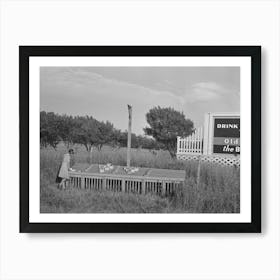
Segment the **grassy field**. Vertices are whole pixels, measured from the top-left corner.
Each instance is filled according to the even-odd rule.
[[[121,193],[103,192],[96,192],[88,190],[80,190],[71,188],[64,191],[58,190],[55,181],[56,175],[64,153],[66,152],[66,148],[61,144],[56,151],[51,148],[41,149],[40,154],[40,207],[42,213],[238,213],[240,210],[240,177],[239,169],[231,167],[224,167],[208,164],[202,164],[200,182],[199,186],[196,185],[197,162],[180,161],[171,158],[168,152],[164,151],[151,152],[147,150],[140,150],[132,149],[131,162],[131,166],[176,169],[186,170],[186,179],[184,185],[178,189],[176,193],[169,197],[161,197],[154,195],[141,195]],[[116,150],[109,147],[105,147],[100,151],[94,150],[92,159],[92,163],[110,163],[120,165],[126,165],[126,150],[121,148]],[[75,147],[76,152],[75,157],[75,162],[89,162],[89,157],[87,152],[82,146]]]

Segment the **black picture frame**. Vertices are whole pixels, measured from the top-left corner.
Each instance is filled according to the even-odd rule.
[[[26,233],[127,233],[240,233],[261,233],[261,46],[19,46],[19,99],[20,103],[19,107],[20,125],[20,233]],[[29,119],[29,99],[33,97],[29,97],[29,58],[33,56],[219,56],[246,56],[251,57],[251,183],[251,223],[33,223],[29,221]]]

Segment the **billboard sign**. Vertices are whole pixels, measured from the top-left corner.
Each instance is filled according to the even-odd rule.
[[[214,122],[213,145],[213,153],[224,154],[236,154],[234,155],[240,154],[240,117],[231,118],[229,117],[214,117]]]

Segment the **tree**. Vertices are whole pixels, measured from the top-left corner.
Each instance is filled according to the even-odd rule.
[[[95,146],[99,151],[104,144],[110,144],[114,141],[114,137],[113,137],[115,129],[111,123],[107,121],[105,122],[101,122],[97,120],[90,116],[82,117],[78,116],[73,119],[73,126],[71,131],[70,138],[73,143],[78,143],[84,145],[86,149],[89,153],[90,162],[91,162],[93,149]]]
[[[121,132],[123,131],[119,130],[114,129],[114,130],[111,137],[111,141],[109,142],[112,146],[123,147],[127,147],[128,132],[127,131]],[[141,137],[143,136],[138,136],[134,133],[131,133],[131,148],[139,148],[141,145]]]
[[[91,164],[92,160],[92,156],[93,148],[96,144],[98,141],[98,132],[99,134],[98,127],[98,121],[92,117],[87,116],[85,117],[81,117],[79,116],[74,118],[74,126],[72,131],[73,135],[73,141],[80,144],[84,145],[89,154],[89,161]]]
[[[101,150],[102,146],[105,144],[113,144],[114,127],[113,124],[107,121],[105,122],[99,122],[98,125],[98,131],[97,140],[95,146],[99,149],[97,150]]]
[[[138,135],[137,138],[137,148],[141,148],[151,150],[158,150],[160,149],[160,145],[154,138],[140,135]]]
[[[152,136],[155,140],[162,144],[169,152],[172,157],[176,157],[176,150],[177,136],[185,137],[191,134],[194,130],[193,123],[190,119],[186,119],[183,112],[179,112],[170,107],[168,108],[162,108],[158,106],[151,109],[146,115],[146,119],[150,127],[144,128],[144,132],[148,135]]]
[[[98,132],[99,134],[98,127],[98,121],[92,117],[87,116],[85,117],[81,117],[79,116],[74,118],[74,122],[75,124],[72,132],[74,136],[73,140],[77,143],[84,145],[87,151],[91,151],[92,147],[95,146],[98,141]]]
[[[59,132],[60,132],[59,122],[59,118],[58,117],[55,113],[42,111],[41,113],[40,111],[40,142],[41,146],[45,147],[48,145],[52,146],[55,149],[60,140]]]
[[[59,131],[59,136],[62,141],[63,141],[67,148],[75,144],[75,136],[73,133],[75,125],[75,124],[74,120],[72,116],[62,115],[57,115]]]

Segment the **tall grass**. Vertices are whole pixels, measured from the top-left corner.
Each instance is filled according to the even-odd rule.
[[[171,198],[172,205],[179,212],[185,212],[185,211],[193,213],[236,213],[240,212],[240,176],[239,170],[232,167],[211,166],[210,164],[203,164],[201,172],[200,182],[198,185],[195,176],[187,176],[183,185],[178,188]]]
[[[63,145],[60,145],[56,151],[50,148],[40,150],[40,200],[41,212],[56,213],[157,213],[238,213],[240,210],[240,195],[239,190],[240,180],[239,169],[232,167],[225,167],[208,164],[202,164],[199,185],[197,183],[197,163],[192,161],[180,161],[171,158],[168,152],[164,151],[160,151],[153,153],[147,150],[142,150],[132,149],[131,162],[132,166],[172,169],[180,169],[186,171],[186,179],[183,185],[179,187],[173,195],[168,197],[162,197],[155,195],[141,195],[121,193],[103,192],[98,192],[87,190],[82,190],[70,188],[65,191],[58,190],[55,183],[57,172],[66,149]],[[115,149],[108,147],[104,147],[101,151],[95,150],[92,157],[92,163],[106,163],[110,162],[116,165],[126,165],[126,149]],[[75,162],[89,162],[89,156],[87,151],[80,146],[76,146]]]

